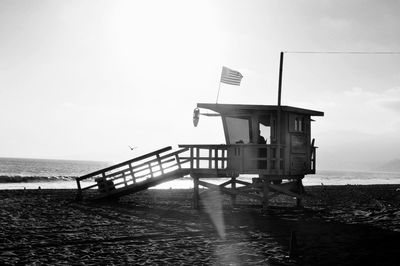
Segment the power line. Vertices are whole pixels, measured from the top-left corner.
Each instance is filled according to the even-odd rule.
[[[299,54],[357,54],[376,55],[400,55],[400,52],[393,51],[387,52],[372,52],[354,51],[283,51],[284,53]]]

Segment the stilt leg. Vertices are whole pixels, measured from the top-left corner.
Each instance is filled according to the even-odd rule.
[[[199,209],[199,178],[197,177],[193,177],[194,186],[193,189],[193,206],[195,209]]]
[[[297,186],[298,194],[300,194],[302,196],[304,192],[304,188],[302,183],[302,179],[298,179],[297,182]],[[296,198],[296,205],[298,208],[303,207],[302,203],[302,199],[300,198]]]
[[[231,180],[232,181],[231,186],[231,188],[234,192],[236,188],[236,177],[232,177]],[[232,194],[234,195],[231,195],[231,205],[234,206],[236,205],[236,195]]]
[[[268,183],[265,179],[263,182],[263,197],[262,202],[263,200],[262,205],[263,211],[267,211],[268,209],[269,201],[268,203],[269,199],[268,200],[269,188]]]

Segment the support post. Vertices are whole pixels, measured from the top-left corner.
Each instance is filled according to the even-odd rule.
[[[231,188],[233,192],[236,191],[236,177],[231,177]],[[231,197],[231,205],[234,207],[236,204],[236,199],[237,195],[236,194],[232,194]]]
[[[302,179],[298,179],[297,182],[298,195],[299,194],[301,197],[304,193],[304,188],[302,183]],[[303,207],[302,202],[302,198],[300,197],[296,197],[296,206],[299,208]]]
[[[267,211],[269,206],[269,200],[268,196],[269,192],[269,185],[267,180],[265,178],[262,183],[262,190],[263,194],[262,203],[262,207],[263,211]]]
[[[82,201],[82,192],[81,188],[80,181],[79,179],[76,179],[78,190],[77,194],[76,199],[80,201],[81,199]],[[25,191],[25,188],[24,189]]]
[[[296,231],[292,231],[291,234],[290,244],[289,249],[289,257],[292,258],[296,258],[298,254],[297,253],[297,242]]]
[[[193,208],[195,209],[199,209],[199,178],[197,177],[193,177],[194,186],[193,187]]]

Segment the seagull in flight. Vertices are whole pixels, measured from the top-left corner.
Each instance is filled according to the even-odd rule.
[[[135,148],[139,148],[136,146],[132,147],[128,145],[128,147],[132,150],[137,149]]]

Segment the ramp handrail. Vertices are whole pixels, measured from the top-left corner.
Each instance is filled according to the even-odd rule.
[[[171,150],[173,148],[170,146],[163,148],[147,154],[132,159],[115,165],[90,173],[80,177],[76,178],[77,180],[81,180],[89,178],[97,175],[102,173],[103,172],[109,171],[120,167],[126,165],[130,163],[132,163],[148,158],[161,153]]]
[[[85,190],[97,187],[103,192],[107,193],[112,190],[131,185],[146,180],[146,179],[155,177],[181,168],[183,164],[189,162],[186,160],[179,159],[179,154],[188,150],[189,149],[183,149],[170,153],[161,155],[164,153],[173,149],[169,146],[144,155],[91,173],[80,177],[76,178],[78,189],[78,197],[82,197],[82,191]],[[90,178],[97,183],[83,187],[81,181]]]

